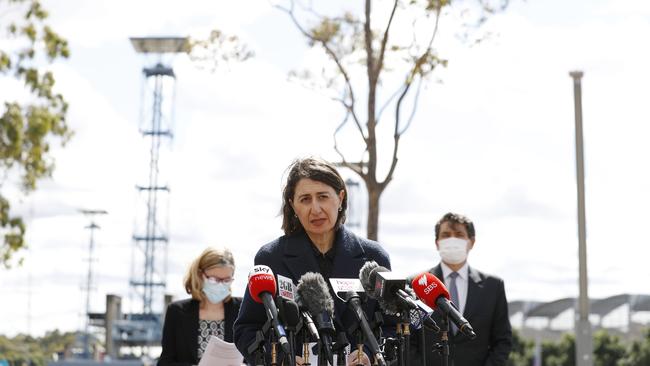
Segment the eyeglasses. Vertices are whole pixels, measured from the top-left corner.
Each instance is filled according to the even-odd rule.
[[[205,280],[211,283],[219,283],[227,285],[230,285],[234,280],[235,279],[231,277],[227,278],[221,278],[214,276],[208,276],[204,271],[203,274],[204,280]]]

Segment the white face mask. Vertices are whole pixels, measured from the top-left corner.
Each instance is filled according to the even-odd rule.
[[[226,298],[230,293],[230,288],[229,284],[217,283],[213,283],[206,280],[203,285],[203,292],[211,303],[216,304],[220,302]]]
[[[455,238],[455,237],[444,239],[438,241],[438,250],[440,255],[442,259],[445,263],[454,264],[458,264],[462,263],[467,259],[468,249],[468,241],[464,239]]]

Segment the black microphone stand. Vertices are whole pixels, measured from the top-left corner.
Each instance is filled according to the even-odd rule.
[[[304,361],[303,365],[306,366],[310,366],[311,364],[309,361],[310,357],[309,344],[309,336],[308,332],[304,332],[303,334],[302,345],[303,345],[302,356]]]
[[[256,366],[268,366],[265,357],[265,348],[266,338],[268,334],[271,323],[270,319],[267,319],[261,330],[256,331],[256,337],[253,343],[247,349],[248,353],[254,356]]]
[[[382,335],[381,330],[384,323],[384,321],[383,316],[381,311],[377,311],[373,314],[373,318],[369,325],[370,325],[373,334],[379,341],[382,337]],[[375,359],[373,364],[377,365],[377,359],[376,361]]]
[[[358,326],[355,332],[355,337],[357,340],[357,345],[356,343],[357,349],[357,355],[356,362],[355,366],[363,366],[361,359],[361,355],[365,352],[363,350],[365,338],[362,331],[361,331],[359,327]]]
[[[278,366],[278,360],[277,341],[277,336],[274,331],[271,334],[271,366]]]
[[[285,364],[291,366],[295,366],[296,360],[296,355],[295,342],[296,338],[300,333],[303,328],[303,323],[299,313],[291,315],[298,315],[298,323],[295,322],[295,317],[289,316],[289,312],[291,312],[291,307],[287,308],[286,304],[289,300],[282,298],[278,298],[279,303],[278,305],[280,316],[285,324],[285,329],[287,333],[288,343],[289,349],[288,353],[285,353]]]
[[[296,356],[295,343],[296,335],[300,333],[302,325],[302,323],[298,323],[300,324],[294,329],[291,327],[287,327],[288,336],[289,342],[289,354],[285,357],[287,357],[287,361],[289,366],[295,366],[295,362],[296,362],[295,358]]]
[[[449,346],[449,340],[448,336],[450,328],[448,315],[444,315],[441,319],[441,325],[440,323],[441,333],[441,339],[439,343],[434,344],[435,349],[441,356],[441,362],[442,366],[448,366],[449,362],[449,353],[450,355]]]
[[[396,332],[398,343],[398,351],[397,353],[398,365],[403,366],[409,366],[410,364],[410,313],[408,309],[403,309],[399,315],[399,320],[397,324]]]
[[[337,359],[336,366],[343,366],[347,365],[347,360],[346,349],[349,344],[349,342],[345,333],[346,332],[338,332],[336,341],[333,347],[333,352],[336,352]]]
[[[323,350],[324,350],[323,344],[321,341],[318,345],[318,350],[317,365],[320,366],[328,366],[329,364],[327,358],[324,354]]]
[[[350,325],[346,329],[347,333],[352,335],[355,342],[355,346],[357,351],[357,356],[356,360],[352,360],[358,362],[353,366],[364,366],[361,362],[361,352],[363,352],[364,342],[364,336],[362,331],[360,327],[359,321],[356,319],[350,319]],[[354,347],[351,347],[351,353],[355,350]]]

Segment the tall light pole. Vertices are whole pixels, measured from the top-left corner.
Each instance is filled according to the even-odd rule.
[[[587,265],[586,238],[585,199],[584,174],[584,156],[583,145],[581,80],[583,75],[583,71],[572,71],[569,73],[573,80],[574,93],[576,154],[577,188],[578,214],[579,262],[579,293],[575,328],[576,350],[576,366],[593,366],[593,349],[591,327],[589,315],[588,276]]]

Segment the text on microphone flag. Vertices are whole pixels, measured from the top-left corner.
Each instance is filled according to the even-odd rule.
[[[296,289],[292,279],[278,274],[277,276],[279,296],[283,298],[288,300],[295,301],[295,293]]]

